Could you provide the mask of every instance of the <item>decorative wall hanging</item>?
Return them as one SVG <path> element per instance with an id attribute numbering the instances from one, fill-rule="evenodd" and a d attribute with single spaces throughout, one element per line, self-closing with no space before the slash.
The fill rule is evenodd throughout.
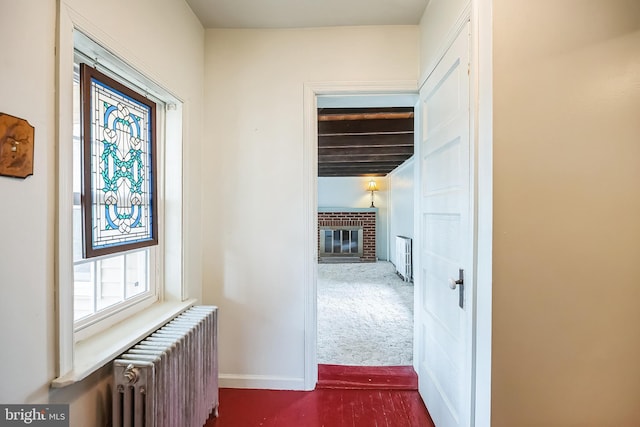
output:
<path id="1" fill-rule="evenodd" d="M 155 128 L 156 104 L 129 88 L 85 64 L 81 64 L 80 73 L 82 116 L 84 178 L 81 203 L 83 211 L 84 257 L 87 258 L 155 245 L 158 241 L 157 233 Z"/>
<path id="2" fill-rule="evenodd" d="M 33 174 L 34 142 L 34 127 L 29 124 L 26 120 L 2 113 L 0 113 L 0 175 L 19 178 L 25 178 Z"/>

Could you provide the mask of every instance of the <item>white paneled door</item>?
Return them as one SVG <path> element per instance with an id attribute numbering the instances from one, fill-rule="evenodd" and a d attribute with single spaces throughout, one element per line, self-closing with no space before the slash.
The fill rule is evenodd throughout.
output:
<path id="1" fill-rule="evenodd" d="M 416 220 L 419 230 L 415 310 L 416 367 L 419 377 L 419 390 L 437 427 L 470 426 L 472 411 L 472 293 L 473 269 L 472 160 L 470 147 L 469 36 L 467 23 L 421 89 L 417 117 L 416 150 L 419 161 L 416 178 L 419 203 L 416 207 Z M 464 283 L 457 284 L 463 276 Z"/>

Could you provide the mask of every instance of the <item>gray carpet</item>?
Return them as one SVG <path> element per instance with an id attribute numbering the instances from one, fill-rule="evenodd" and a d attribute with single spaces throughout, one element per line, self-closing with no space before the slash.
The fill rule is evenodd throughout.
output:
<path id="1" fill-rule="evenodd" d="M 411 365 L 413 357 L 413 284 L 404 282 L 396 275 L 394 266 L 388 262 L 375 263 L 350 263 L 344 264 L 330 263 L 318 265 L 318 364 L 339 364 L 363 366 L 378 366 Z"/>

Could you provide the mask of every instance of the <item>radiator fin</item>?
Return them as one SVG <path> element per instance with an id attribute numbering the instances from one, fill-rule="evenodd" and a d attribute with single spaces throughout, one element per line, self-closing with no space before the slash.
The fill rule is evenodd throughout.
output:
<path id="1" fill-rule="evenodd" d="M 217 315 L 217 308 L 213 306 L 195 306 L 186 311 L 133 347 L 114 361 L 113 422 L 114 427 L 200 427 L 205 424 L 212 412 L 217 416 L 218 404 Z"/>
<path id="2" fill-rule="evenodd" d="M 412 239 L 404 236 L 396 236 L 396 253 L 395 260 L 397 274 L 406 282 L 410 282 L 412 278 Z"/>

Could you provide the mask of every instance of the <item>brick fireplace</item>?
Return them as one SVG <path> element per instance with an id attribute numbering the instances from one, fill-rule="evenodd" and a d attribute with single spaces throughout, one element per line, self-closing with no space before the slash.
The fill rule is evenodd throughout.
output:
<path id="1" fill-rule="evenodd" d="M 340 258 L 370 262 L 376 262 L 376 222 L 377 208 L 354 209 L 344 208 L 334 208 L 332 209 L 320 209 L 318 213 L 318 252 L 320 260 L 331 258 L 333 260 Z"/>

